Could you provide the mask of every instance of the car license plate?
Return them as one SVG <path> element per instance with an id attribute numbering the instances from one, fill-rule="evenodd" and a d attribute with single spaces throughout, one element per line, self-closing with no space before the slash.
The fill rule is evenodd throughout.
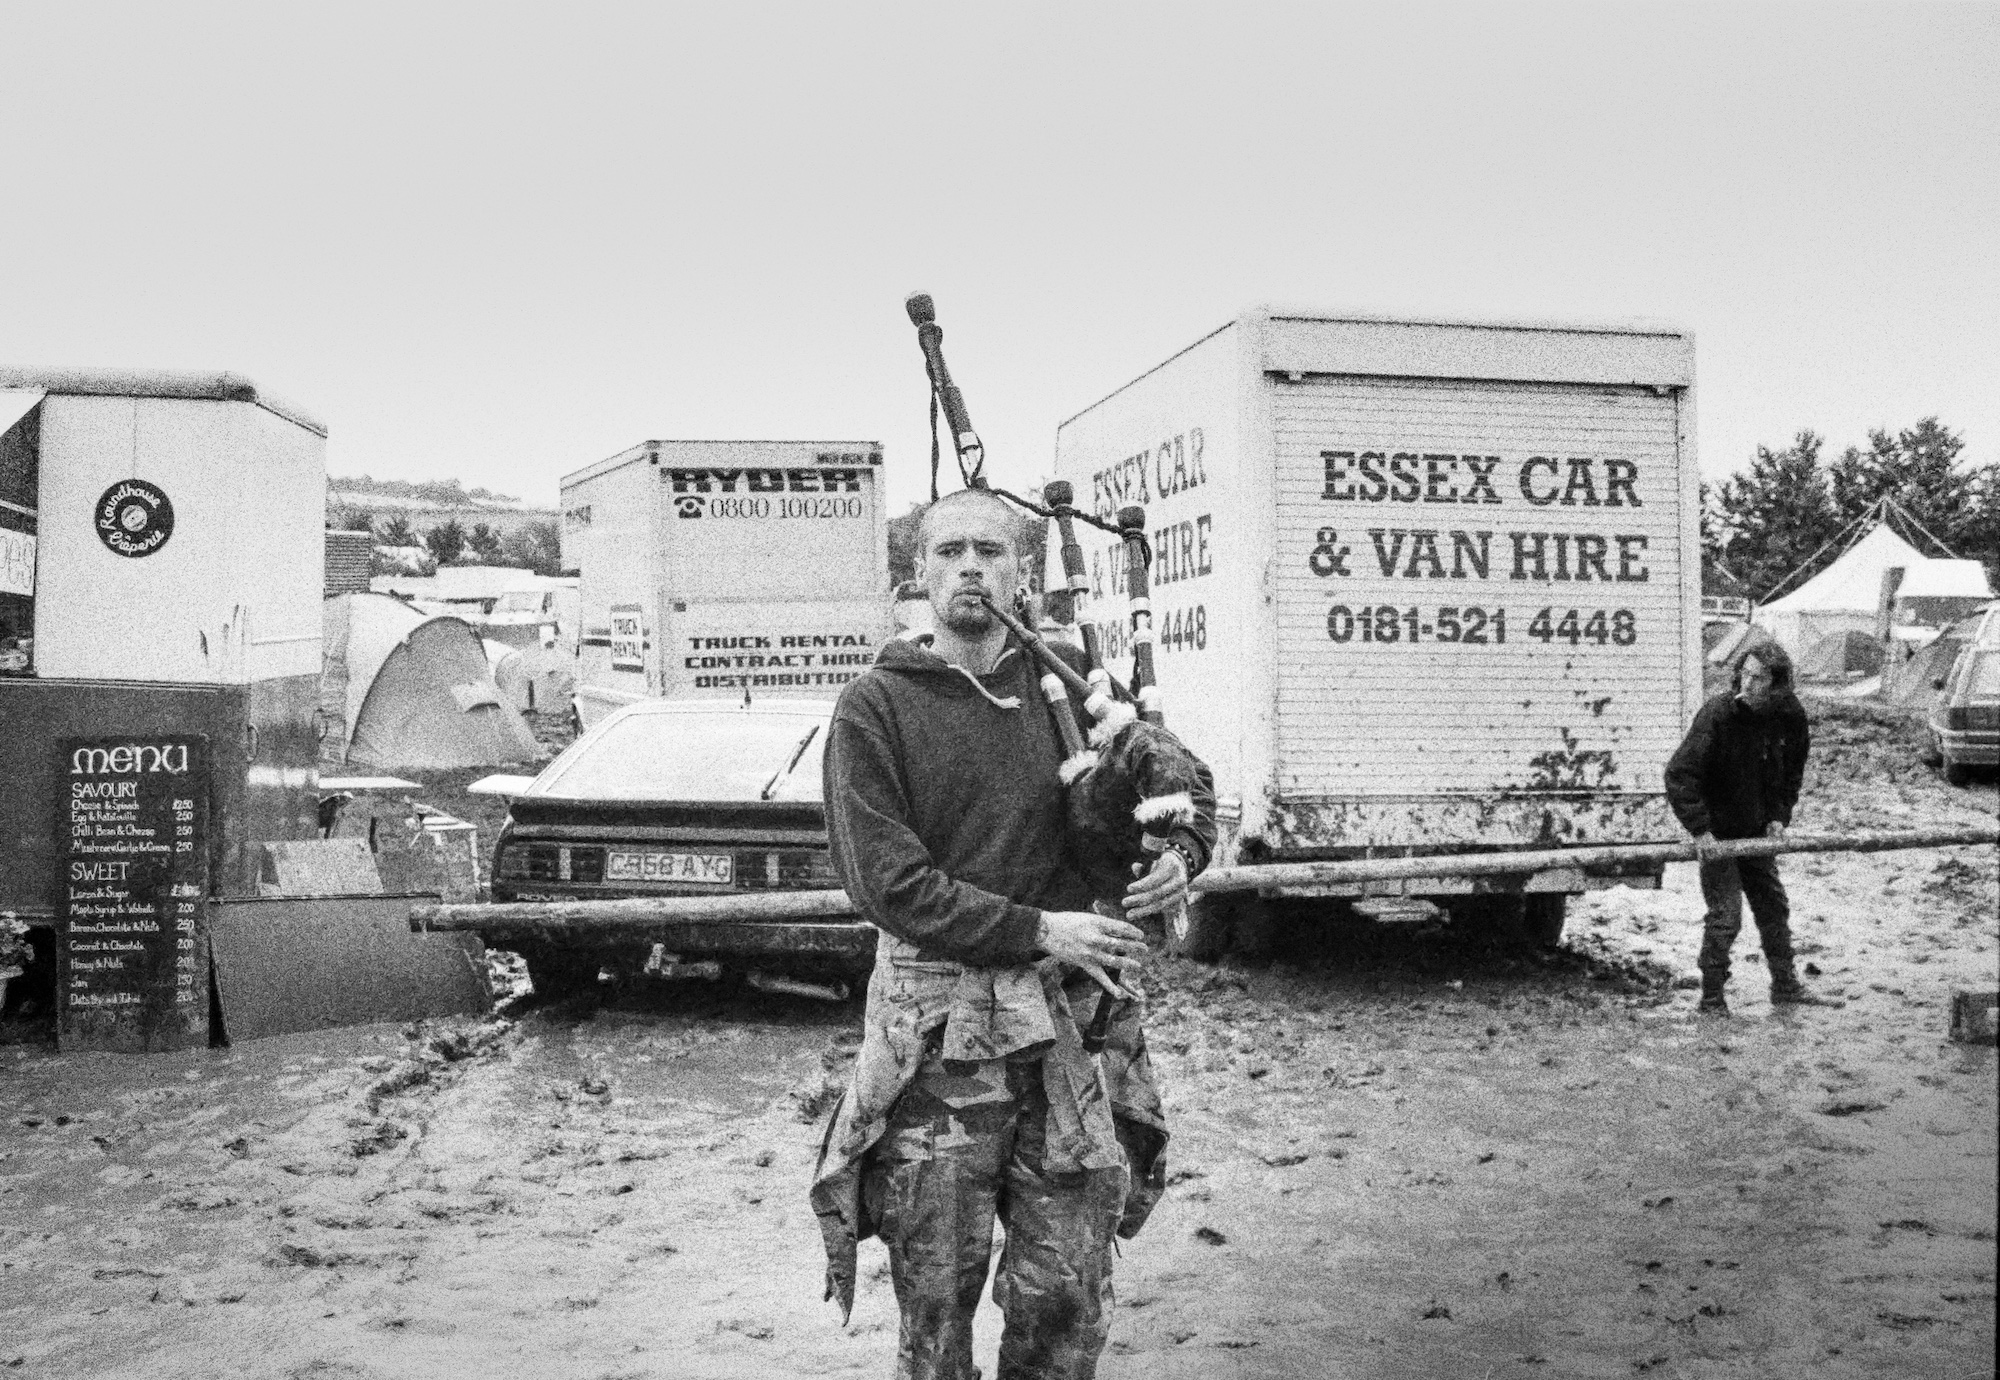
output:
<path id="1" fill-rule="evenodd" d="M 626 850 L 613 850 L 608 853 L 605 878 L 606 882 L 629 881 L 700 883 L 727 885 L 733 881 L 732 855 L 726 854 L 686 853 Z"/>

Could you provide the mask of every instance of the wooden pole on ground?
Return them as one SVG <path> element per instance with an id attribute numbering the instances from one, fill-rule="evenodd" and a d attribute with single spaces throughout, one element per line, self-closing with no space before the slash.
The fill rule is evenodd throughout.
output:
<path id="1" fill-rule="evenodd" d="M 1195 878 L 1190 889 L 1198 893 L 1243 891 L 1274 887 L 1529 873 L 1555 868 L 1594 869 L 1696 860 L 1698 847 L 1690 840 L 1475 854 L 1251 865 L 1212 869 Z M 2000 843 L 2000 827 L 1857 832 L 1819 835 L 1792 834 L 1780 839 L 1765 838 L 1719 842 L 1707 852 L 1711 858 L 1765 857 L 1791 853 L 1822 852 L 1869 852 Z"/>
<path id="2" fill-rule="evenodd" d="M 599 900 L 424 905 L 411 907 L 410 924 L 413 931 L 476 931 L 482 928 L 539 928 L 554 935 L 566 931 L 616 934 L 620 929 L 641 929 L 661 923 L 730 923 L 855 917 L 852 905 L 842 890 L 811 890 L 704 896 L 688 895 Z"/>
<path id="3" fill-rule="evenodd" d="M 555 937 L 565 931 L 603 935 L 665 923 L 715 924 L 857 918 L 845 891 L 819 890 L 721 895 L 415 906 L 409 914 L 413 931 L 471 931 L 533 927 Z M 1475 854 L 1256 865 L 1211 869 L 1192 881 L 1191 890 L 1198 893 L 1246 891 L 1273 887 L 1531 873 L 1560 867 L 1583 870 L 1694 860 L 1698 853 L 1692 840 Z M 1870 852 L 2000 843 L 2000 827 L 1860 832 L 1721 842 L 1709 851 L 1714 858 L 1758 857 L 1811 852 Z"/>

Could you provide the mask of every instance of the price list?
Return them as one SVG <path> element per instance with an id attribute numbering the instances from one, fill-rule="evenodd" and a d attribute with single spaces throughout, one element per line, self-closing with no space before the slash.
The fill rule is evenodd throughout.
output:
<path id="1" fill-rule="evenodd" d="M 209 864 L 207 739 L 196 734 L 61 741 L 58 777 L 58 1040 L 61 1048 L 151 1052 L 207 1044 L 209 1007 L 206 908 Z"/>

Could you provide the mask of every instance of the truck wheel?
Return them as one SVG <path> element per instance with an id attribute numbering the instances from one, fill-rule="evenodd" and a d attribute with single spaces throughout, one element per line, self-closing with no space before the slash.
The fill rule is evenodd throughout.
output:
<path id="1" fill-rule="evenodd" d="M 1962 787 L 1970 783 L 1971 777 L 1970 769 L 1963 763 L 1953 761 L 1946 756 L 1943 760 L 1943 778 L 1947 784 L 1956 787 Z"/>
<path id="2" fill-rule="evenodd" d="M 1560 944 L 1566 916 L 1567 895 L 1562 893 L 1536 893 L 1523 898 L 1525 903 L 1521 923 L 1521 938 L 1527 943 L 1541 948 L 1552 949 Z"/>
<path id="3" fill-rule="evenodd" d="M 1925 735 L 1924 745 L 1921 755 L 1922 764 L 1933 769 L 1940 767 L 1945 763 L 1941 745 L 1936 735 L 1927 731 Z"/>
<path id="4" fill-rule="evenodd" d="M 1197 961 L 1212 962 L 1220 958 L 1229 948 L 1235 927 L 1235 914 L 1241 903 L 1233 896 L 1212 893 L 1193 896 L 1182 910 L 1168 917 L 1166 927 L 1166 948 L 1169 954 Z"/>
<path id="5" fill-rule="evenodd" d="M 522 951 L 535 996 L 542 1001 L 552 1002 L 594 992 L 602 965 L 601 956 L 595 952 L 537 946 Z"/>

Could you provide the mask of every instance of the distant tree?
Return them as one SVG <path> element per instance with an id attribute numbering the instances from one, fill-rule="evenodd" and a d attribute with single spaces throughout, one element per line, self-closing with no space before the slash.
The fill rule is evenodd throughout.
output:
<path id="1" fill-rule="evenodd" d="M 385 554 L 384 549 L 378 546 L 371 555 L 371 575 L 429 576 L 435 573 L 437 562 L 419 546 L 417 559 L 412 560 L 405 556 L 393 558 Z"/>
<path id="2" fill-rule="evenodd" d="M 1047 556 L 1047 548 L 1052 526 L 1050 521 L 1031 514 L 1023 514 L 1027 534 L 1026 549 L 1023 557 L 1024 573 L 1031 589 L 1038 592 L 1043 591 Z M 1046 481 L 1038 480 L 1028 492 L 1038 498 Z"/>
<path id="3" fill-rule="evenodd" d="M 1714 491 L 1703 485 L 1702 544 L 1706 559 L 1728 565 L 1760 599 L 1844 527 L 1868 515 L 1884 497 L 1914 521 L 1890 518 L 1892 527 L 1928 554 L 1938 554 L 1925 532 L 1961 556 L 1984 561 L 1991 575 L 2000 575 L 2000 464 L 1964 465 L 1963 438 L 1931 416 L 1893 435 L 1881 428 L 1870 432 L 1867 448 L 1851 446 L 1829 465 L 1820 466 L 1821 438 L 1809 431 L 1799 433 L 1792 447 L 1775 454 L 1762 446 L 1748 473 L 1735 476 Z M 1822 551 L 1791 589 L 1837 557 L 1840 547 Z"/>
<path id="4" fill-rule="evenodd" d="M 889 580 L 892 589 L 915 578 L 915 560 L 917 552 L 917 527 L 927 503 L 913 503 L 905 514 L 888 520 L 888 548 Z"/>
<path id="5" fill-rule="evenodd" d="M 472 556 L 480 565 L 499 565 L 503 559 L 501 534 L 485 523 L 475 523 L 467 535 L 466 544 Z"/>
<path id="6" fill-rule="evenodd" d="M 392 546 L 413 546 L 419 544 L 419 539 L 406 516 L 397 513 L 385 522 L 376 532 L 378 544 Z"/>
<path id="7" fill-rule="evenodd" d="M 552 520 L 536 520 L 524 524 L 508 533 L 503 542 L 503 549 L 507 563 L 529 569 L 538 575 L 554 577 L 561 573 L 560 540 L 557 524 Z"/>
<path id="8" fill-rule="evenodd" d="M 1748 472 L 1731 477 L 1714 493 L 1708 554 L 1734 572 L 1759 600 L 1769 597 L 1771 590 L 1819 552 L 1818 560 L 1830 561 L 1835 553 L 1819 551 L 1849 520 L 1834 504 L 1830 483 L 1818 460 L 1824 440 L 1811 430 L 1801 430 L 1787 449 L 1775 452 L 1760 444 Z"/>
<path id="9" fill-rule="evenodd" d="M 1981 547 L 1983 471 L 1958 465 L 1964 440 L 1932 416 L 1892 436 L 1884 429 L 1871 430 L 1867 450 L 1850 446 L 1829 470 L 1834 501 L 1849 518 L 1861 516 L 1886 496 L 1934 537 L 1953 549 Z M 1905 533 L 1920 541 L 1921 534 Z"/>
<path id="10" fill-rule="evenodd" d="M 353 531 L 373 531 L 374 514 L 366 508 L 342 505 L 332 509 L 328 514 L 327 525 L 330 530 Z"/>
<path id="11" fill-rule="evenodd" d="M 440 566 L 454 564 L 459 560 L 464 551 L 466 543 L 466 532 L 462 525 L 454 518 L 431 528 L 424 534 L 423 543 L 430 551 Z"/>
<path id="12" fill-rule="evenodd" d="M 1990 584 L 2000 590 L 2000 463 L 1989 463 L 1975 470 L 1976 483 L 1969 500 L 1969 514 L 1964 524 L 1958 529 L 1962 543 L 1958 549 L 1962 557 L 1981 560 L 1987 568 Z"/>

